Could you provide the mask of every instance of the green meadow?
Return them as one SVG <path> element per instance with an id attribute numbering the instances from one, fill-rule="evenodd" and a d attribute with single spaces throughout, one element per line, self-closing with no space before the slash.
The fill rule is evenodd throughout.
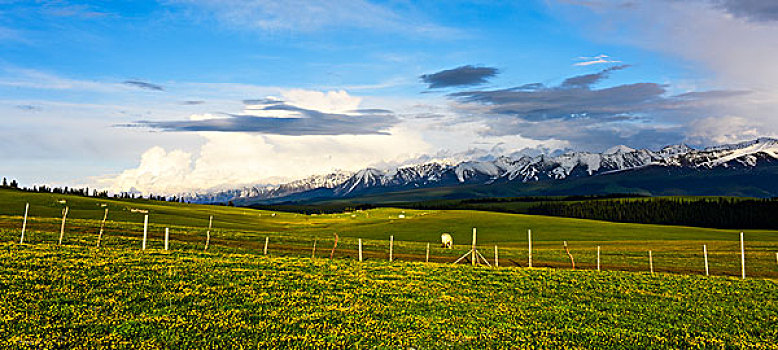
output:
<path id="1" fill-rule="evenodd" d="M 94 248 L 71 245 L 60 247 L 50 244 L 23 245 L 4 243 L 0 245 L 0 347 L 12 349 L 265 348 L 314 349 L 552 349 L 567 348 L 614 349 L 721 348 L 777 349 L 778 287 L 775 280 L 669 274 L 553 269 L 495 268 L 399 261 L 392 263 L 376 259 L 361 263 L 351 259 L 318 259 L 193 251 L 140 250 L 123 247 Z"/>
<path id="2" fill-rule="evenodd" d="M 739 231 L 677 226 L 649 225 L 466 210 L 413 210 L 384 208 L 335 214 L 308 215 L 221 206 L 211 206 L 141 200 L 122 200 L 0 190 L 0 240 L 18 243 L 25 203 L 30 203 L 27 243 L 57 243 L 63 208 L 69 206 L 65 243 L 94 247 L 105 208 L 109 210 L 104 244 L 140 246 L 144 211 L 149 212 L 149 247 L 161 247 L 164 228 L 169 228 L 176 247 L 183 249 L 202 249 L 210 216 L 214 217 L 212 233 L 213 250 L 234 253 L 254 253 L 262 249 L 267 236 L 270 252 L 287 255 L 308 256 L 312 253 L 313 240 L 317 241 L 317 254 L 329 253 L 337 233 L 340 241 L 334 255 L 356 259 L 358 239 L 362 239 L 365 257 L 372 259 L 387 259 L 390 235 L 395 239 L 394 256 L 399 259 L 421 260 L 426 258 L 426 245 L 430 243 L 430 260 L 439 262 L 452 261 L 469 249 L 473 228 L 477 228 L 478 248 L 492 261 L 496 244 L 504 266 L 527 266 L 527 231 L 532 229 L 534 266 L 572 267 L 562 243 L 567 240 L 577 268 L 595 269 L 597 246 L 601 249 L 601 269 L 644 271 L 649 268 L 648 251 L 652 251 L 655 271 L 704 274 L 702 244 L 707 245 L 711 274 L 740 276 Z M 746 242 L 746 270 L 750 277 L 778 277 L 778 231 L 744 230 Z M 450 250 L 439 248 L 440 234 L 445 232 L 453 235 L 455 246 Z"/>
<path id="3" fill-rule="evenodd" d="M 308 215 L 241 208 L 28 193 L 0 190 L 0 347 L 21 349 L 56 348 L 193 348 L 416 349 L 584 348 L 601 349 L 728 348 L 777 348 L 778 278 L 778 231 L 745 231 L 747 280 L 740 280 L 739 231 L 674 226 L 644 225 L 475 211 L 379 209 L 322 215 Z M 469 249 L 474 226 L 477 230 L 479 251 L 494 265 L 497 246 L 500 268 L 450 264 Z M 439 248 L 440 233 L 449 231 L 456 242 L 453 250 Z M 702 243 L 708 246 L 711 276 L 703 276 Z M 527 232 L 532 229 L 534 268 L 528 269 Z M 25 203 L 30 203 L 24 245 L 19 243 Z M 109 210 L 101 248 L 95 246 L 105 208 Z M 149 216 L 147 250 L 141 250 L 144 214 Z M 64 206 L 69 208 L 61 247 L 58 243 Z M 576 264 L 575 272 L 561 242 L 567 241 Z M 211 244 L 207 252 L 203 247 L 212 215 Z M 170 251 L 163 250 L 164 229 L 170 229 Z M 649 273 L 648 250 L 652 250 L 655 273 Z M 602 271 L 595 271 L 599 245 Z M 360 239 L 365 262 L 357 261 Z M 389 237 L 395 238 L 389 263 Z"/>

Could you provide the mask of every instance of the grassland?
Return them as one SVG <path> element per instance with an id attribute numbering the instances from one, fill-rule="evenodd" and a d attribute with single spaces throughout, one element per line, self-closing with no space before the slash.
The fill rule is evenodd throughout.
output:
<path id="1" fill-rule="evenodd" d="M 0 348 L 340 348 L 361 349 L 612 348 L 778 348 L 778 304 L 777 231 L 747 231 L 747 281 L 726 276 L 739 274 L 737 231 L 672 226 L 620 224 L 587 220 L 468 211 L 407 210 L 387 208 L 349 213 L 311 216 L 246 209 L 136 200 L 131 201 L 0 191 Z M 448 264 L 468 249 L 472 227 L 478 227 L 479 249 L 490 258 L 494 244 L 500 245 L 500 269 Z M 526 229 L 533 229 L 535 269 L 517 268 L 527 264 Z M 149 250 L 140 250 L 143 215 L 137 209 L 149 211 Z M 703 242 L 709 246 L 712 277 L 699 276 L 703 269 L 700 249 Z M 110 209 L 102 249 L 94 248 L 104 208 Z M 25 245 L 18 244 L 24 204 L 31 203 Z M 441 232 L 451 232 L 457 244 L 452 251 L 436 247 Z M 57 246 L 63 206 L 70 206 L 63 245 Z M 579 270 L 569 271 L 569 261 L 560 241 L 568 240 Z M 214 215 L 211 248 L 203 252 L 206 227 L 210 216 Z M 162 236 L 165 227 L 171 229 L 171 251 L 162 250 Z M 363 239 L 366 262 L 356 262 L 357 237 Z M 394 263 L 387 262 L 389 235 L 395 236 Z M 602 247 L 602 272 L 594 271 L 596 246 Z M 648 274 L 647 249 L 653 250 L 656 275 Z M 329 259 L 335 232 L 340 236 L 334 260 Z M 428 241 L 432 243 L 430 265 L 423 262 Z M 310 259 L 313 241 L 318 242 L 317 259 Z M 265 237 L 270 241 L 268 257 L 262 254 Z"/>
<path id="2" fill-rule="evenodd" d="M 77 246 L 27 245 L 0 244 L 0 331 L 2 348 L 223 348 L 416 349 L 581 348 L 604 349 L 724 348 L 777 348 L 778 330 L 778 284 L 772 280 L 755 279 L 743 281 L 731 278 L 639 273 L 504 268 L 498 269 L 406 262 L 335 260 L 220 253 L 145 251 L 117 248 L 96 249 Z"/>
<path id="3" fill-rule="evenodd" d="M 293 256 L 310 256 L 313 240 L 317 241 L 320 255 L 328 255 L 335 232 L 341 237 L 335 256 L 356 258 L 357 237 L 363 239 L 366 256 L 370 259 L 387 259 L 388 237 L 395 236 L 395 256 L 401 260 L 423 260 L 427 243 L 431 242 L 431 261 L 452 261 L 469 249 L 472 228 L 477 226 L 480 249 L 491 257 L 494 245 L 499 245 L 502 266 L 527 266 L 527 228 L 533 231 L 535 266 L 570 267 L 570 262 L 562 246 L 562 240 L 568 242 L 578 268 L 594 268 L 596 263 L 596 246 L 602 247 L 601 264 L 604 269 L 642 271 L 648 270 L 648 250 L 653 250 L 654 264 L 656 271 L 687 273 L 703 273 L 702 243 L 708 246 L 711 273 L 718 275 L 740 275 L 738 231 L 673 226 L 629 224 L 564 218 L 470 211 L 379 209 L 350 213 L 309 216 L 295 213 L 272 212 L 241 208 L 195 205 L 141 200 L 127 201 L 0 190 L 0 242 L 18 242 L 25 202 L 31 203 L 26 240 L 28 244 L 55 243 L 58 239 L 62 210 L 65 205 L 70 207 L 64 244 L 94 247 L 105 204 L 109 210 L 105 245 L 139 247 L 144 215 L 131 209 L 148 210 L 150 219 L 150 247 L 160 248 L 164 227 L 170 227 L 175 249 L 202 249 L 209 216 L 214 215 L 213 251 L 225 253 L 255 253 L 262 250 L 265 237 L 270 237 L 270 252 Z M 778 265 L 775 254 L 778 250 L 778 231 L 746 230 L 747 274 L 756 277 L 778 277 Z M 449 232 L 454 236 L 455 250 L 437 248 L 441 232 Z"/>

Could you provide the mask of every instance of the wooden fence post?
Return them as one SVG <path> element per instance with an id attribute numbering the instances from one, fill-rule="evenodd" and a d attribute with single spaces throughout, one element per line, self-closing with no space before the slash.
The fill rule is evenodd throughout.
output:
<path id="1" fill-rule="evenodd" d="M 264 245 L 263 254 L 263 255 L 267 255 L 268 245 L 269 241 L 269 237 L 267 235 L 265 241 Z"/>
<path id="2" fill-rule="evenodd" d="M 601 247 L 597 245 L 597 271 L 601 271 L 601 266 L 600 261 L 601 263 L 600 256 Z"/>
<path id="3" fill-rule="evenodd" d="M 145 250 L 147 245 L 148 225 L 148 214 L 144 215 L 144 224 L 143 235 L 142 246 L 142 250 Z"/>
<path id="4" fill-rule="evenodd" d="M 425 262 L 428 263 L 429 261 L 430 244 L 428 241 L 426 249 L 426 253 Z M 778 253 L 776 253 L 777 259 L 778 257 Z"/>
<path id="5" fill-rule="evenodd" d="M 104 230 L 105 224 L 107 218 L 108 212 L 108 208 L 106 208 L 105 211 L 103 220 L 102 220 L 99 232 L 97 243 L 97 248 L 100 248 L 102 238 Z"/>
<path id="6" fill-rule="evenodd" d="M 474 227 L 473 229 L 471 253 L 471 262 L 472 266 L 476 266 L 477 265 L 476 248 L 476 228 Z"/>
<path id="7" fill-rule="evenodd" d="M 69 209 L 70 208 L 66 206 L 64 210 L 63 215 L 61 226 L 61 229 L 59 239 L 59 245 L 62 245 L 63 240 L 64 236 L 64 232 L 66 221 L 66 219 Z"/>
<path id="8" fill-rule="evenodd" d="M 331 252 L 330 259 L 332 260 L 334 256 L 334 253 L 336 249 L 338 242 L 339 237 L 338 236 L 336 232 L 335 235 L 335 239 L 333 247 Z"/>
<path id="9" fill-rule="evenodd" d="M 314 240 L 312 250 L 312 254 L 311 258 L 312 260 L 315 258 L 316 246 L 316 242 L 318 241 Z"/>
<path id="10" fill-rule="evenodd" d="M 167 227 L 166 226 L 165 231 L 164 249 L 166 251 L 170 250 L 169 249 L 169 228 Z"/>
<path id="11" fill-rule="evenodd" d="M 567 241 L 563 241 L 564 248 L 571 261 L 571 265 L 573 270 L 575 270 L 575 264 L 574 259 L 568 248 Z"/>
<path id="12" fill-rule="evenodd" d="M 709 276 L 709 271 L 708 256 L 706 244 L 703 244 L 704 261 L 705 271 L 705 275 L 708 276 Z"/>
<path id="13" fill-rule="evenodd" d="M 653 261 L 652 256 L 652 252 L 653 251 L 649 250 L 649 256 L 650 270 L 651 274 L 654 274 Z"/>
<path id="14" fill-rule="evenodd" d="M 532 268 L 533 266 L 532 246 L 531 229 L 528 229 L 528 267 Z"/>
<path id="15" fill-rule="evenodd" d="M 740 232 L 740 240 L 741 260 L 741 278 L 744 279 L 746 278 L 745 263 L 744 242 L 744 236 L 743 232 Z"/>
<path id="16" fill-rule="evenodd" d="M 498 247 L 496 244 L 494 247 L 494 251 L 495 267 L 499 267 L 498 251 Z"/>
<path id="17" fill-rule="evenodd" d="M 209 246 L 210 240 L 210 232 L 212 228 L 213 215 L 212 217 L 212 214 L 209 218 L 209 225 L 208 227 L 206 241 L 204 250 L 207 250 Z"/>
<path id="18" fill-rule="evenodd" d="M 389 262 L 392 262 L 393 260 L 393 235 L 391 235 L 390 238 L 389 256 Z"/>
<path id="19" fill-rule="evenodd" d="M 363 261 L 362 246 L 362 240 L 360 237 L 358 240 L 358 256 L 359 262 L 361 262 Z"/>
<path id="20" fill-rule="evenodd" d="M 26 225 L 29 207 L 29 203 L 26 203 L 24 216 L 22 229 L 21 233 L 20 244 L 23 244 L 24 240 L 24 237 L 26 229 Z"/>

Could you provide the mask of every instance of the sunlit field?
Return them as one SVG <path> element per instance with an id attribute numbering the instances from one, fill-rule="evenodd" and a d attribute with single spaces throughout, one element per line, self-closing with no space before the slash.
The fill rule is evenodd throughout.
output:
<path id="1" fill-rule="evenodd" d="M 241 348 L 360 348 L 469 349 L 530 347 L 649 348 L 777 348 L 778 294 L 777 232 L 745 231 L 747 280 L 740 280 L 739 231 L 651 225 L 622 224 L 585 220 L 472 211 L 424 211 L 387 208 L 325 215 L 307 215 L 237 208 L 143 201 L 129 201 L 0 191 L 0 303 L 2 346 L 8 348 Z M 473 226 L 477 229 L 478 249 L 494 266 L 498 249 L 500 268 L 450 263 L 469 250 Z M 454 250 L 439 248 L 440 233 L 449 231 L 455 238 Z M 528 268 L 527 230 L 532 229 L 534 268 Z M 30 203 L 24 243 L 19 245 L 24 205 Z M 109 212 L 100 249 L 96 241 L 105 207 Z M 142 251 L 143 215 L 149 215 L 147 249 Z M 711 276 L 705 276 L 701 245 L 707 244 Z M 204 248 L 210 215 L 214 218 L 209 249 Z M 577 266 L 574 272 L 562 242 L 566 240 Z M 164 250 L 164 228 L 170 229 L 169 250 Z M 652 251 L 654 273 L 649 272 L 648 250 Z M 62 208 L 70 207 L 62 232 Z M 363 246 L 363 262 L 358 261 L 360 238 Z M 600 250 L 601 271 L 597 271 L 597 246 Z"/>
<path id="2" fill-rule="evenodd" d="M 219 253 L 146 251 L 117 247 L 99 249 L 76 246 L 2 244 L 0 274 L 3 347 L 32 348 L 160 348 L 282 348 L 453 349 L 590 347 L 595 348 L 777 348 L 778 285 L 772 280 L 642 273 L 477 267 L 433 263 L 335 260 Z"/>
<path id="3" fill-rule="evenodd" d="M 479 249 L 492 261 L 496 244 L 502 266 L 528 266 L 527 230 L 532 230 L 534 266 L 569 268 L 571 264 L 562 242 L 567 241 L 578 269 L 595 269 L 599 245 L 601 269 L 639 271 L 649 271 L 648 250 L 652 251 L 655 271 L 704 274 L 703 244 L 707 245 L 710 274 L 740 276 L 739 231 L 673 226 L 630 224 L 552 217 L 470 211 L 407 210 L 388 208 L 334 214 L 308 215 L 218 206 L 195 205 L 141 200 L 129 201 L 19 192 L 0 190 L 0 239 L 5 242 L 19 242 L 25 203 L 30 203 L 30 207 L 25 244 L 57 244 L 61 227 L 62 208 L 69 207 L 63 244 L 87 247 L 95 246 L 104 210 L 109 209 L 103 245 L 140 249 L 144 214 L 137 209 L 148 211 L 150 225 L 148 248 L 162 248 L 165 227 L 169 228 L 173 250 L 203 250 L 209 219 L 213 215 L 212 244 L 209 251 L 254 254 L 263 252 L 265 240 L 268 236 L 268 252 L 277 255 L 309 257 L 312 253 L 313 241 L 317 242 L 317 254 L 329 256 L 336 233 L 340 240 L 333 256 L 356 259 L 359 238 L 363 240 L 364 258 L 369 259 L 388 260 L 389 237 L 394 236 L 393 257 L 400 260 L 425 261 L 428 242 L 431 261 L 451 262 L 470 249 L 472 229 L 476 227 Z M 778 277 L 778 231 L 745 230 L 746 273 L 754 277 Z M 454 238 L 454 249 L 440 249 L 440 235 L 449 232 Z"/>

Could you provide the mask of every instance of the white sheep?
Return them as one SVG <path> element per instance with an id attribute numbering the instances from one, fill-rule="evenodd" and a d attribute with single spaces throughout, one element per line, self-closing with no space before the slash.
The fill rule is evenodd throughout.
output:
<path id="1" fill-rule="evenodd" d="M 452 249 L 453 245 L 453 240 L 452 236 L 448 233 L 444 233 L 441 235 L 441 239 L 442 243 L 441 247 L 444 248 Z"/>

